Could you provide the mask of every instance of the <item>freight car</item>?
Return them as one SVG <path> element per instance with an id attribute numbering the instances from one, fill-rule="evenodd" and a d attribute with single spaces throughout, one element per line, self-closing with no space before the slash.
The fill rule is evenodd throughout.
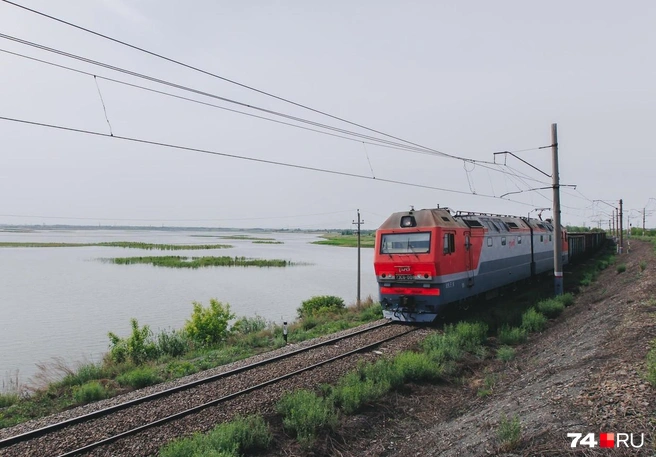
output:
<path id="1" fill-rule="evenodd" d="M 561 243 L 563 264 L 568 263 L 571 254 L 566 231 L 556 234 L 550 221 L 520 217 L 468 212 L 452 212 L 448 208 L 439 208 L 393 213 L 376 232 L 374 264 L 384 316 L 394 320 L 412 322 L 432 322 L 444 305 L 463 301 L 507 285 L 553 269 L 554 243 Z M 581 237 L 577 236 L 572 245 L 572 256 L 581 255 L 603 243 L 601 235 L 586 234 Z"/>

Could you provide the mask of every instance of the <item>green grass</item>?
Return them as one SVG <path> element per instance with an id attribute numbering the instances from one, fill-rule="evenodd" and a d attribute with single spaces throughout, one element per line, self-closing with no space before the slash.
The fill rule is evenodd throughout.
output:
<path id="1" fill-rule="evenodd" d="M 5 408 L 11 406 L 15 404 L 19 401 L 19 397 L 17 393 L 9 392 L 7 393 L 0 393 L 0 408 Z"/>
<path id="2" fill-rule="evenodd" d="M 640 266 L 640 270 L 643 271 L 645 270 L 647 266 L 647 262 L 645 261 L 641 261 L 639 265 Z"/>
<path id="3" fill-rule="evenodd" d="M 625 264 L 619 264 L 616 268 L 616 270 L 618 274 L 623 273 L 625 272 L 627 267 L 626 266 Z"/>
<path id="4" fill-rule="evenodd" d="M 656 387 L 656 339 L 652 343 L 652 347 L 647 355 L 647 363 L 646 365 L 647 371 L 645 375 L 646 379 L 652 384 L 652 386 Z"/>
<path id="5" fill-rule="evenodd" d="M 319 431 L 333 429 L 338 424 L 338 415 L 332 403 L 329 399 L 323 398 L 318 396 L 313 392 L 306 390 L 299 390 L 284 395 L 276 406 L 277 412 L 282 416 L 284 428 L 293 433 L 301 445 L 306 448 L 311 447 L 314 442 Z"/>
<path id="6" fill-rule="evenodd" d="M 254 244 L 284 244 L 284 242 L 280 241 L 270 241 L 260 240 L 256 240 L 251 242 Z"/>
<path id="7" fill-rule="evenodd" d="M 261 241 L 275 241 L 275 238 L 258 237 L 254 237 L 247 235 L 227 235 L 225 236 L 219 236 L 217 237 L 222 239 L 239 240 Z"/>
<path id="8" fill-rule="evenodd" d="M 511 327 L 507 325 L 503 325 L 498 332 L 498 338 L 500 343 L 506 345 L 516 345 L 526 341 L 527 333 L 525 329 L 517 327 Z"/>
<path id="9" fill-rule="evenodd" d="M 525 330 L 530 333 L 534 332 L 538 332 L 544 329 L 546 325 L 547 321 L 547 317 L 540 313 L 534 308 L 531 308 L 522 315 L 522 321 L 521 328 Z"/>
<path id="10" fill-rule="evenodd" d="M 547 299 L 538 302 L 537 306 L 537 310 L 541 313 L 550 318 L 556 317 L 564 310 L 565 306 L 562 299 L 558 297 Z"/>
<path id="11" fill-rule="evenodd" d="M 313 241 L 312 244 L 348 247 L 357 247 L 357 235 L 326 234 L 321 236 L 324 240 Z M 373 248 L 375 244 L 375 234 L 361 234 L 360 246 L 364 248 Z"/>
<path id="12" fill-rule="evenodd" d="M 90 381 L 90 382 L 77 386 L 73 390 L 73 397 L 77 404 L 85 404 L 107 398 L 111 395 L 111 392 L 107 390 L 104 386 L 97 381 Z"/>
<path id="13" fill-rule="evenodd" d="M 238 417 L 229 422 L 217 425 L 212 431 L 206 434 L 196 434 L 189 438 L 176 440 L 160 449 L 159 456 L 164 457 L 238 457 L 244 454 L 251 454 L 268 449 L 272 440 L 272 435 L 265 420 L 259 415 L 244 417 Z"/>
<path id="14" fill-rule="evenodd" d="M 283 267 L 290 266 L 295 264 L 289 261 L 277 259 L 250 259 L 243 257 L 237 257 L 223 256 L 217 257 L 213 256 L 199 257 L 165 256 L 152 256 L 148 257 L 128 257 L 107 259 L 109 262 L 122 265 L 137 264 L 148 264 L 159 267 L 178 268 L 198 268 L 216 266 L 246 266 L 269 267 Z"/>
<path id="15" fill-rule="evenodd" d="M 230 248 L 234 246 L 225 244 L 187 245 L 157 244 L 137 242 L 117 241 L 112 242 L 88 243 L 67 243 L 45 242 L 0 242 L 0 247 L 29 247 L 33 248 L 52 247 L 85 247 L 96 246 L 115 247 L 152 250 L 197 250 L 220 249 Z"/>
<path id="16" fill-rule="evenodd" d="M 497 359 L 498 359 L 504 362 L 508 362 L 514 359 L 516 354 L 516 353 L 515 349 L 509 346 L 502 346 L 497 349 Z"/>
<path id="17" fill-rule="evenodd" d="M 142 366 L 126 372 L 118 376 L 115 380 L 122 386 L 129 386 L 137 389 L 158 383 L 162 381 L 156 370 L 152 367 L 146 366 Z"/>
<path id="18" fill-rule="evenodd" d="M 505 451 L 509 451 L 517 447 L 521 441 L 521 425 L 518 416 L 516 415 L 509 419 L 504 413 L 501 418 L 497 431 L 497 438 L 501 446 Z"/>

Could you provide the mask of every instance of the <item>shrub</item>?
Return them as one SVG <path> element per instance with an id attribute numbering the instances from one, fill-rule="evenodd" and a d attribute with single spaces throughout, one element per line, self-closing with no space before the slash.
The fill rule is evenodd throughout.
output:
<path id="1" fill-rule="evenodd" d="M 233 324 L 232 329 L 233 332 L 244 335 L 258 332 L 264 330 L 267 326 L 267 321 L 262 317 L 258 315 L 251 318 L 247 317 L 243 317 L 239 319 Z"/>
<path id="2" fill-rule="evenodd" d="M 214 345 L 224 340 L 228 335 L 228 322 L 236 316 L 230 310 L 229 304 L 224 305 L 214 298 L 210 300 L 210 305 L 206 308 L 197 302 L 193 302 L 193 312 L 190 320 L 187 320 L 184 328 L 189 337 L 203 345 L 209 346 Z"/>
<path id="3" fill-rule="evenodd" d="M 626 271 L 626 266 L 625 264 L 621 264 L 616 267 L 616 269 L 618 274 L 622 273 Z"/>
<path id="4" fill-rule="evenodd" d="M 505 414 L 501 418 L 497 432 L 497 437 L 502 447 L 506 450 L 510 450 L 516 447 L 520 443 L 521 437 L 521 427 L 518 416 L 516 414 L 512 419 L 508 419 Z"/>
<path id="5" fill-rule="evenodd" d="M 131 335 L 126 338 L 121 338 L 112 332 L 107 333 L 110 340 L 110 357 L 116 362 L 121 363 L 125 361 L 129 358 L 132 362 L 138 365 L 158 357 L 159 353 L 157 346 L 152 339 L 152 333 L 149 326 L 145 325 L 140 329 L 137 319 L 133 318 L 130 321 L 132 329 Z"/>
<path id="6" fill-rule="evenodd" d="M 287 429 L 295 433 L 299 442 L 305 447 L 310 447 L 313 443 L 319 430 L 327 428 L 331 429 L 335 427 L 337 423 L 337 414 L 332 403 L 328 400 L 320 397 L 308 390 L 299 390 L 295 392 L 287 394 L 277 403 L 277 410 L 283 417 L 283 426 Z"/>
<path id="7" fill-rule="evenodd" d="M 131 370 L 117 377 L 116 380 L 120 385 L 124 386 L 128 385 L 134 388 L 140 388 L 155 384 L 161 381 L 160 377 L 156 373 L 152 367 L 145 366 Z"/>
<path id="8" fill-rule="evenodd" d="M 315 296 L 302 302 L 301 307 L 297 308 L 298 317 L 302 319 L 310 315 L 316 314 L 340 312 L 345 309 L 344 301 L 340 297 L 332 296 Z"/>
<path id="9" fill-rule="evenodd" d="M 168 331 L 162 330 L 157 337 L 157 343 L 159 351 L 163 354 L 173 357 L 178 357 L 186 353 L 189 348 L 188 341 L 183 332 L 174 330 Z"/>
<path id="10" fill-rule="evenodd" d="M 639 265 L 640 266 L 640 270 L 643 271 L 646 269 L 647 263 L 646 261 L 641 261 Z"/>
<path id="11" fill-rule="evenodd" d="M 597 263 L 597 268 L 600 270 L 605 270 L 608 266 L 608 262 L 604 260 L 599 260 Z"/>
<path id="12" fill-rule="evenodd" d="M 523 328 L 515 327 L 511 327 L 504 325 L 499 329 L 498 336 L 499 341 L 503 344 L 507 345 L 511 345 L 518 344 L 526 340 L 526 332 Z"/>
<path id="13" fill-rule="evenodd" d="M 538 302 L 537 307 L 538 311 L 550 318 L 556 317 L 563 311 L 565 306 L 562 301 L 557 298 L 552 298 Z"/>
<path id="14" fill-rule="evenodd" d="M 536 311 L 535 308 L 531 308 L 522 314 L 522 321 L 521 328 L 529 332 L 538 332 L 542 330 L 545 326 L 547 322 L 547 318 L 542 314 Z"/>
<path id="15" fill-rule="evenodd" d="M 567 293 L 557 297 L 565 307 L 571 306 L 574 302 L 574 297 L 571 293 Z"/>
<path id="16" fill-rule="evenodd" d="M 177 378 L 193 374 L 199 371 L 199 370 L 195 365 L 190 362 L 186 361 L 172 361 L 167 365 L 166 370 L 172 377 Z"/>
<path id="17" fill-rule="evenodd" d="M 359 320 L 364 322 L 368 322 L 383 318 L 382 307 L 380 303 L 375 303 L 365 308 L 360 312 L 359 316 Z"/>
<path id="18" fill-rule="evenodd" d="M 504 362 L 507 362 L 514 359 L 516 353 L 514 348 L 513 348 L 509 346 L 502 346 L 497 349 L 497 359 L 498 359 Z"/>
<path id="19" fill-rule="evenodd" d="M 81 404 L 88 403 L 110 397 L 110 392 L 101 384 L 97 381 L 91 381 L 73 389 L 73 397 L 76 403 Z"/>

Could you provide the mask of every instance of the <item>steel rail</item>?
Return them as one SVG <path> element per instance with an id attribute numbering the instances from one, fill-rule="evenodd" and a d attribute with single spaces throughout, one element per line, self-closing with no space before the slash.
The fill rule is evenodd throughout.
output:
<path id="1" fill-rule="evenodd" d="M 0 440 L 0 449 L 25 441 L 33 439 L 64 428 L 104 416 L 152 400 L 208 383 L 277 361 L 323 346 L 329 345 L 341 340 L 389 325 L 392 321 L 387 321 L 380 324 L 362 329 L 352 333 L 340 336 L 305 347 L 301 348 L 241 367 L 167 389 L 106 408 L 95 411 L 27 432 Z"/>
<path id="2" fill-rule="evenodd" d="M 356 349 L 349 351 L 345 353 L 286 374 L 259 384 L 205 403 L 185 410 L 147 424 L 142 425 L 96 442 L 91 443 L 80 448 L 59 455 L 56 457 L 72 457 L 92 450 L 146 430 L 179 419 L 207 408 L 273 384 L 321 366 L 372 348 L 386 342 L 408 334 L 418 330 L 418 327 L 412 327 L 409 331 L 396 335 L 390 336 Z M 381 326 L 370 328 L 367 330 L 383 327 Z"/>

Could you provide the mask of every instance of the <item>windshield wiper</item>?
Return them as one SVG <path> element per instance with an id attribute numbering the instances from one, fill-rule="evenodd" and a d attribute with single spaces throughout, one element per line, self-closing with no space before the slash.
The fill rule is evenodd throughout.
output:
<path id="1" fill-rule="evenodd" d="M 410 242 L 410 240 L 408 240 L 408 248 L 417 258 L 418 260 L 419 258 L 417 254 L 412 246 Z"/>

